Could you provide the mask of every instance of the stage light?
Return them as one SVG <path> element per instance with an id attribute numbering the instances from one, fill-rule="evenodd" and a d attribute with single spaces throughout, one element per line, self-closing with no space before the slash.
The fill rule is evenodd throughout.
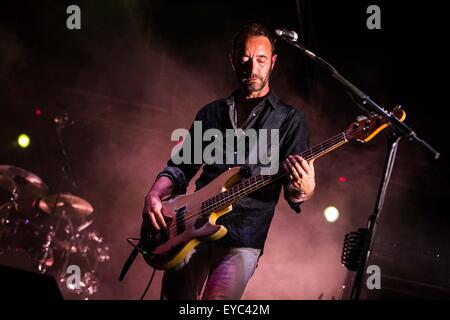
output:
<path id="1" fill-rule="evenodd" d="M 343 182 L 341 183 L 347 182 L 347 178 L 343 176 L 340 176 L 339 178 L 339 182 Z"/>
<path id="2" fill-rule="evenodd" d="M 336 207 L 330 206 L 331 207 L 327 207 L 324 211 L 324 214 L 325 218 L 328 222 L 333 223 L 337 221 L 339 217 L 339 211 Z"/>
<path id="3" fill-rule="evenodd" d="M 30 140 L 29 136 L 25 134 L 21 134 L 20 136 L 19 134 L 18 141 L 17 139 L 18 145 L 22 148 L 27 148 L 30 144 Z"/>
<path id="4" fill-rule="evenodd" d="M 42 110 L 40 108 L 36 108 L 34 111 L 34 113 L 36 117 L 40 117 L 42 114 Z"/>

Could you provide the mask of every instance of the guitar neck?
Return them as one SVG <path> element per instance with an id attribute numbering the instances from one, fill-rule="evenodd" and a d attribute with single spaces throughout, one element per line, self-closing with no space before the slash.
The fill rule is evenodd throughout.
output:
<path id="1" fill-rule="evenodd" d="M 225 191 L 203 202 L 202 207 L 208 213 L 228 205 L 240 198 L 268 185 L 288 175 L 288 172 L 281 166 L 278 173 L 274 175 L 257 175 L 244 180 Z M 343 145 L 349 141 L 346 136 L 346 132 L 342 132 L 336 136 L 325 141 L 311 148 L 306 150 L 299 155 L 307 161 L 309 161 L 316 159 Z"/>

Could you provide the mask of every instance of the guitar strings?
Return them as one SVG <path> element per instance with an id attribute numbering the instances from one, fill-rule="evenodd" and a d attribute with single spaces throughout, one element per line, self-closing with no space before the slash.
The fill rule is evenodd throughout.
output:
<path id="1" fill-rule="evenodd" d="M 205 213 L 213 211 L 215 206 L 219 204 L 215 209 L 219 208 L 228 204 L 234 195 L 230 195 L 220 200 L 219 200 L 213 204 L 205 207 L 202 204 L 194 206 L 193 208 L 197 208 L 202 207 L 199 211 L 192 211 L 192 213 L 185 216 L 184 223 L 189 226 L 192 222 L 195 222 L 198 217 Z M 245 191 L 250 191 L 254 188 L 257 189 L 265 183 L 275 181 L 276 179 L 270 180 L 260 180 L 257 182 L 240 190 L 239 189 L 240 195 L 244 195 Z M 176 224 L 169 226 L 168 231 L 171 232 L 175 232 L 177 228 Z M 228 189 L 229 190 L 232 188 Z"/>
<path id="2" fill-rule="evenodd" d="M 251 177 L 226 190 L 211 198 L 206 200 L 201 203 L 191 207 L 191 211 L 200 207 L 200 211 L 193 211 L 189 214 L 185 215 L 184 222 L 185 224 L 190 226 L 191 222 L 194 222 L 197 218 L 205 213 L 209 213 L 230 203 L 233 199 L 233 197 L 240 197 L 245 195 L 248 191 L 252 192 L 265 184 L 270 184 L 278 179 L 287 175 L 287 171 L 270 176 L 262 176 L 260 175 Z M 340 143 L 342 144 L 348 142 L 347 132 L 345 131 L 327 140 L 322 143 L 304 151 L 301 155 L 306 161 L 313 157 L 317 158 L 328 152 L 327 149 Z M 233 189 L 239 189 L 231 193 L 222 199 L 215 201 L 210 205 L 204 206 L 205 202 Z M 241 189 L 238 187 L 251 179 L 259 179 L 261 180 L 253 182 Z M 176 223 L 168 227 L 167 231 L 174 233 L 177 229 Z M 353 131 L 353 134 L 362 132 L 368 128 L 366 127 L 359 127 Z M 381 126 L 374 121 L 369 124 L 369 129 L 373 129 L 374 125 Z M 313 153 L 320 151 L 317 155 Z M 264 179 L 264 177 L 268 177 L 270 179 Z"/>
<path id="3" fill-rule="evenodd" d="M 191 214 L 185 215 L 184 223 L 188 226 L 200 216 L 213 210 L 224 206 L 234 199 L 234 197 L 240 197 L 257 189 L 266 184 L 270 184 L 276 180 L 289 174 L 286 171 L 285 173 L 268 176 L 254 176 L 245 180 L 225 191 L 209 199 L 204 201 L 200 204 L 192 207 L 191 210 L 201 207 L 200 211 L 191 211 Z M 312 156 L 313 153 L 320 150 L 321 152 L 313 156 L 318 157 L 325 153 L 329 147 L 339 144 L 337 142 L 344 143 L 348 141 L 345 131 L 334 137 L 329 139 L 321 144 L 315 146 L 302 153 L 302 156 L 307 160 L 307 158 Z M 211 205 L 204 206 L 205 202 L 233 189 L 239 189 L 228 195 L 222 199 L 214 201 Z M 262 179 L 240 189 L 239 186 L 252 179 Z M 168 231 L 174 233 L 177 228 L 177 224 L 169 225 Z M 311 153 L 309 156 L 306 153 Z M 343 136 L 344 140 L 341 140 Z M 264 179 L 266 177 L 269 179 Z"/>
<path id="4" fill-rule="evenodd" d="M 185 216 L 184 222 L 189 228 L 192 224 L 200 215 L 211 212 L 215 209 L 222 207 L 232 202 L 233 198 L 238 198 L 246 194 L 250 193 L 254 190 L 258 189 L 265 184 L 270 184 L 276 180 L 288 174 L 287 172 L 271 176 L 255 176 L 245 180 L 225 191 L 205 201 L 198 205 L 192 207 L 193 210 L 201 207 L 200 211 L 192 211 L 192 213 Z M 339 142 L 342 143 L 348 142 L 344 133 L 341 134 L 331 139 L 325 144 L 325 142 L 320 146 L 316 146 L 308 150 L 310 152 L 314 149 L 321 149 L 319 154 L 315 155 L 317 157 L 325 153 L 327 148 L 337 144 L 331 141 L 339 138 Z M 215 201 L 210 205 L 204 206 L 204 203 L 210 199 L 218 197 L 225 192 L 231 193 L 221 199 Z M 178 225 L 174 224 L 168 227 L 169 232 L 175 233 Z M 248 181 L 252 178 L 261 180 L 251 183 L 247 186 L 244 185 Z M 307 156 L 304 153 L 302 154 L 306 160 Z M 343 134 L 344 140 L 340 139 Z M 324 149 L 323 145 L 328 145 Z M 245 188 L 240 188 L 243 184 Z M 236 191 L 232 191 L 232 189 L 237 189 Z"/>
<path id="5" fill-rule="evenodd" d="M 194 220 L 196 220 L 198 216 L 224 206 L 234 199 L 234 197 L 240 197 L 253 189 L 257 189 L 262 185 L 268 182 L 271 182 L 269 184 L 278 179 L 287 175 L 287 172 L 277 177 L 280 174 L 269 176 L 254 176 L 249 178 L 213 197 L 204 201 L 200 204 L 191 207 L 191 211 L 200 207 L 200 211 L 193 211 L 185 216 L 184 223 L 187 225 Z M 303 152 L 302 155 L 307 161 L 316 151 L 322 151 L 314 156 L 317 157 L 321 156 L 330 147 L 336 145 L 340 142 L 343 143 L 347 142 L 347 137 L 345 132 L 343 132 L 330 139 Z M 204 206 L 204 203 L 214 198 L 215 198 L 226 192 L 231 193 L 222 199 L 214 201 L 211 205 Z M 239 185 L 243 185 L 251 179 L 261 179 L 261 177 L 268 177 L 268 179 L 253 182 L 241 189 Z M 169 226 L 168 231 L 172 232 L 176 231 L 177 227 L 175 223 L 174 225 Z M 236 191 L 230 192 L 233 189 L 237 189 Z"/>

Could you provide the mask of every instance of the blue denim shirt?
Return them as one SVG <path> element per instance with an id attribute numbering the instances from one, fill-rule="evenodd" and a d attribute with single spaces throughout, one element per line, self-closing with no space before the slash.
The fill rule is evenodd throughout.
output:
<path id="1" fill-rule="evenodd" d="M 300 212 L 300 203 L 291 202 L 287 196 L 287 186 L 289 182 L 286 178 L 273 183 L 237 200 L 233 205 L 233 210 L 218 219 L 217 223 L 225 226 L 228 230 L 227 235 L 215 242 L 234 247 L 246 247 L 263 249 L 268 232 L 281 191 L 284 185 L 284 195 L 290 206 L 298 213 Z M 291 154 L 299 154 L 309 147 L 309 132 L 305 114 L 298 109 L 284 103 L 271 91 L 252 111 L 244 125 L 243 129 L 279 129 L 279 164 Z M 176 194 L 186 194 L 187 185 L 200 168 L 203 167 L 202 175 L 196 181 L 196 190 L 200 189 L 226 170 L 239 165 L 236 158 L 233 164 L 226 163 L 220 164 L 175 164 L 170 158 L 165 169 L 156 177 L 165 176 L 172 180 Z M 196 115 L 195 121 L 201 121 L 203 132 L 211 128 L 219 129 L 225 138 L 225 129 L 236 129 L 236 122 L 234 106 L 234 95 L 228 98 L 215 101 L 200 109 Z M 259 174 L 260 164 L 252 164 L 248 163 L 240 166 L 244 168 L 252 175 Z M 246 160 L 248 160 L 248 152 L 251 147 L 249 143 L 246 143 Z M 193 126 L 190 127 L 190 136 L 194 137 Z M 202 151 L 208 143 L 202 141 Z"/>

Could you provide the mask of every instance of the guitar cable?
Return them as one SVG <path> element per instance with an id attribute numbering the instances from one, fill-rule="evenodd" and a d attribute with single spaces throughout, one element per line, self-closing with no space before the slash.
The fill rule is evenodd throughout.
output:
<path id="1" fill-rule="evenodd" d="M 138 254 L 140 252 L 143 256 L 148 255 L 148 252 L 144 250 L 140 247 L 140 238 L 126 238 L 127 242 L 132 246 L 133 246 L 133 249 L 130 255 L 126 261 L 123 267 L 119 277 L 119 281 L 123 280 L 131 265 L 134 261 Z M 139 300 L 143 300 L 154 278 L 156 271 L 155 267 L 154 269 L 153 267 L 153 271 L 149 281 L 142 295 Z M 131 241 L 139 241 L 138 244 L 135 244 Z"/>
<path id="2" fill-rule="evenodd" d="M 131 237 L 126 239 L 129 244 L 135 248 L 133 249 L 139 250 L 137 251 L 143 255 L 148 255 L 148 252 L 141 248 L 140 245 L 140 238 L 135 238 Z M 138 244 L 135 244 L 131 241 L 139 241 Z"/>
<path id="3" fill-rule="evenodd" d="M 152 282 L 156 272 L 156 270 L 157 269 L 153 268 L 153 271 L 150 279 L 142 295 L 139 300 L 143 300 Z"/>

